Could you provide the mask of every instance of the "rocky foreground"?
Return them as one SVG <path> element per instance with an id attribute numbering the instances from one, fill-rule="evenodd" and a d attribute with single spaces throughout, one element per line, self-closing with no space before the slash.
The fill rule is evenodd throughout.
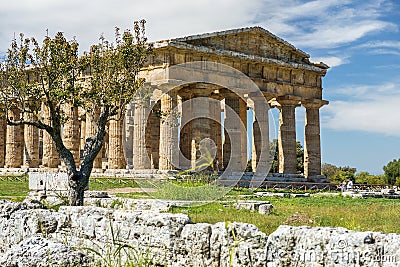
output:
<path id="1" fill-rule="evenodd" d="M 0 266 L 119 266 L 127 262 L 144 266 L 149 262 L 156 266 L 373 266 L 400 266 L 400 235 L 371 232 L 355 232 L 342 228 L 302 227 L 280 226 L 270 237 L 260 231 L 253 225 L 240 223 L 192 224 L 188 216 L 181 214 L 172 214 L 149 210 L 135 211 L 127 211 L 95 207 L 74 207 L 62 206 L 58 211 L 45 209 L 40 203 L 15 203 L 7 201 L 0 201 Z"/>

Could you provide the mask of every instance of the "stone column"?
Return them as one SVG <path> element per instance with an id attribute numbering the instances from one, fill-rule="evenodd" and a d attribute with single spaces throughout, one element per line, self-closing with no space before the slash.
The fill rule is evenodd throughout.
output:
<path id="1" fill-rule="evenodd" d="M 279 133 L 278 138 L 279 162 L 279 172 L 287 174 L 296 174 L 297 165 L 296 146 L 296 136 L 295 109 L 297 105 L 298 107 L 299 100 L 286 97 L 276 99 L 279 104 L 278 108 L 280 109 Z"/>
<path id="2" fill-rule="evenodd" d="M 320 126 L 319 109 L 324 105 L 328 103 L 327 101 L 302 101 L 302 105 L 306 108 L 305 129 L 304 142 L 304 175 L 308 178 L 312 178 L 321 175 L 321 157 L 320 134 Z"/>
<path id="3" fill-rule="evenodd" d="M 7 125 L 6 145 L 5 166 L 7 168 L 20 168 L 22 164 L 23 159 L 24 137 L 24 125 L 17 126 L 13 126 Z M 20 118 L 20 110 L 16 108 L 11 108 L 8 112 L 9 119 L 12 121 L 19 120 Z"/>
<path id="4" fill-rule="evenodd" d="M 160 111 L 161 107 L 160 102 L 155 103 L 153 102 L 155 104 L 152 104 L 153 108 L 149 116 L 150 118 L 148 121 L 146 133 L 146 140 L 149 139 L 151 143 L 151 163 L 153 168 L 158 169 L 159 167 L 159 163 L 160 141 Z"/>
<path id="5" fill-rule="evenodd" d="M 108 163 L 109 169 L 125 169 L 126 165 L 126 161 L 124 156 L 123 141 L 123 119 L 115 120 L 116 119 L 109 121 L 109 138 L 108 159 Z"/>
<path id="6" fill-rule="evenodd" d="M 125 123 L 125 129 L 126 139 L 125 137 L 126 144 L 125 148 L 126 150 L 125 154 L 128 167 L 132 167 L 133 165 L 133 148 L 134 128 L 134 103 L 129 103 L 126 108 Z"/>
<path id="7" fill-rule="evenodd" d="M 39 166 L 39 130 L 37 127 L 29 125 L 24 125 L 24 139 L 25 143 L 24 158 L 24 166 L 31 168 L 38 168 Z M 34 115 L 30 113 L 26 114 L 25 113 L 26 120 L 29 121 L 37 121 L 37 117 Z"/>
<path id="8" fill-rule="evenodd" d="M 192 145 L 192 115 L 193 117 L 192 110 L 192 104 L 190 101 L 193 95 L 189 94 L 184 94 L 180 96 L 182 100 L 181 125 L 182 125 L 180 133 L 180 149 L 181 153 L 180 164 L 180 169 L 187 170 L 191 168 L 191 161 L 192 155 L 191 151 Z"/>
<path id="9" fill-rule="evenodd" d="M 100 114 L 100 110 L 99 109 L 95 109 L 91 112 L 86 113 L 86 119 L 85 128 L 86 126 L 85 133 L 85 141 L 86 143 L 86 139 L 95 135 L 97 130 L 97 122 Z M 102 169 L 102 152 L 104 148 L 104 144 L 103 147 L 98 154 L 95 159 L 93 163 L 93 168 L 96 169 Z"/>
<path id="10" fill-rule="evenodd" d="M 51 137 L 44 129 L 43 132 L 43 150 L 42 165 L 43 167 L 52 168 L 57 168 L 60 163 L 59 156 L 59 155 L 57 151 L 56 146 Z M 49 109 L 45 104 L 42 104 L 42 110 L 43 122 L 46 124 L 51 125 Z"/>
<path id="11" fill-rule="evenodd" d="M 242 119 L 240 109 L 243 108 L 242 100 L 237 96 L 227 96 L 225 99 L 225 121 L 224 125 L 225 131 L 225 142 L 223 150 L 223 156 L 224 168 L 228 167 L 228 162 L 231 167 L 230 170 L 233 171 L 244 171 L 243 166 L 242 151 L 244 147 L 242 143 L 241 122 L 238 121 L 238 118 Z"/>
<path id="12" fill-rule="evenodd" d="M 6 121 L 2 114 L 0 112 L 0 168 L 3 168 L 5 164 L 5 158 L 6 140 L 6 130 L 7 128 Z"/>
<path id="13" fill-rule="evenodd" d="M 63 135 L 63 141 L 66 148 L 69 149 L 73 156 L 77 168 L 80 164 L 80 123 L 78 113 L 78 108 L 67 104 L 64 108 L 64 111 L 69 120 L 64 124 Z"/>
<path id="14" fill-rule="evenodd" d="M 265 97 L 259 96 L 261 97 L 252 97 L 254 104 L 254 111 L 253 134 L 253 138 L 252 161 L 252 168 L 253 172 L 257 172 L 257 166 L 259 166 L 261 170 L 269 171 L 270 167 L 270 154 L 269 125 L 268 114 L 269 106 L 268 101 Z M 264 153 L 261 156 L 261 151 Z M 264 128 L 262 130 L 260 126 Z"/>
<path id="15" fill-rule="evenodd" d="M 244 129 L 240 127 L 241 131 L 241 157 L 242 169 L 245 170 L 247 165 L 247 105 L 246 101 L 241 98 L 239 98 L 239 113 L 242 125 L 244 126 Z"/>
<path id="16" fill-rule="evenodd" d="M 177 93 L 171 90 L 163 94 L 161 98 L 161 112 L 163 116 L 160 123 L 160 137 L 159 170 L 172 170 L 176 167 L 174 165 L 179 163 L 178 142 L 178 124 L 177 103 Z"/>
<path id="17" fill-rule="evenodd" d="M 79 116 L 80 126 L 80 156 L 83 155 L 83 151 L 85 146 L 86 140 L 86 114 L 83 114 Z"/>
<path id="18" fill-rule="evenodd" d="M 148 154 L 148 146 L 150 145 L 149 140 L 146 140 L 146 133 L 147 123 L 149 118 L 150 108 L 150 103 L 147 101 L 137 98 L 139 99 L 135 99 L 134 116 L 134 127 L 133 150 L 133 165 L 135 170 L 150 169 L 151 167 L 151 162 L 150 158 Z"/>
<path id="19" fill-rule="evenodd" d="M 211 120 L 210 125 L 211 123 L 210 136 L 212 140 L 213 140 L 216 145 L 216 154 L 215 158 L 218 159 L 218 160 L 221 165 L 222 161 L 222 135 L 221 114 L 221 97 L 222 96 L 213 94 L 209 97 L 213 99 L 210 103 L 210 115 Z"/>
<path id="20" fill-rule="evenodd" d="M 211 153 L 211 151 L 206 151 L 210 149 L 207 143 L 202 143 L 207 146 L 201 148 L 200 143 L 205 139 L 210 137 L 210 105 L 210 101 L 208 100 L 209 92 L 206 88 L 201 89 L 192 89 L 193 95 L 194 100 L 192 108 L 193 120 L 191 125 L 192 129 L 192 159 L 191 157 L 192 164 L 192 168 L 195 168 L 201 166 L 205 167 L 206 164 L 212 164 L 212 159 L 208 158 L 204 158 L 199 161 L 201 156 L 201 152 L 206 153 Z"/>

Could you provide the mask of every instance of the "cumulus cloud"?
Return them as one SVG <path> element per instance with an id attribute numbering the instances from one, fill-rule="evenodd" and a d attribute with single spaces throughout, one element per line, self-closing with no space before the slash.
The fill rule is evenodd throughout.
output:
<path id="1" fill-rule="evenodd" d="M 336 67 L 341 65 L 350 63 L 350 62 L 346 56 L 342 57 L 334 56 L 330 56 L 326 57 L 312 57 L 309 59 L 313 62 L 323 62 L 327 64 L 330 68 Z"/>
<path id="2" fill-rule="evenodd" d="M 371 132 L 383 134 L 389 136 L 400 136 L 400 114 L 399 110 L 400 96 L 400 86 L 396 83 L 386 83 L 379 85 L 349 86 L 348 88 L 342 88 L 337 90 L 337 92 L 348 96 L 348 100 L 337 101 L 333 101 L 327 106 L 322 109 L 322 119 L 323 127 L 342 131 L 351 130 Z"/>
<path id="3" fill-rule="evenodd" d="M 0 25 L 4 25 L 0 28 L 0 50 L 4 50 L 13 38 L 14 33 L 24 32 L 28 36 L 42 37 L 46 35 L 46 28 L 51 36 L 62 30 L 70 39 L 75 35 L 83 49 L 87 49 L 93 43 L 97 42 L 100 34 L 104 33 L 107 38 L 112 39 L 115 25 L 123 29 L 132 28 L 132 22 L 143 18 L 147 20 L 148 37 L 152 40 L 157 40 L 231 28 L 247 26 L 252 23 L 256 10 L 259 10 L 262 1 L 228 0 L 215 1 L 211 0 L 186 1 L 176 0 L 154 0 L 142 1 L 120 0 L 111 1 L 103 0 L 94 1 L 66 0 L 59 1 L 43 0 L 23 0 L 19 1 L 7 1 L 1 4 L 0 15 Z"/>
<path id="4" fill-rule="evenodd" d="M 397 26 L 384 20 L 383 15 L 385 11 L 392 8 L 390 1 L 380 0 L 355 1 L 345 0 L 341 1 L 331 0 L 318 0 L 310 1 L 284 0 L 278 1 L 268 0 L 267 2 L 274 7 L 272 10 L 267 10 L 259 16 L 264 20 L 266 25 L 270 25 L 273 31 L 284 36 L 289 36 L 295 45 L 316 48 L 329 48 L 336 47 L 353 42 L 365 36 L 374 32 L 386 30 L 397 30 Z"/>

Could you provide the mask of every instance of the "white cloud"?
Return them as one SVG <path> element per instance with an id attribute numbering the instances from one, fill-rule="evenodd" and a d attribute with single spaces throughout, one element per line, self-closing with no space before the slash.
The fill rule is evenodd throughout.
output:
<path id="1" fill-rule="evenodd" d="M 3 1 L 0 5 L 0 40 L 0 50 L 4 51 L 9 44 L 15 33 L 24 32 L 28 36 L 44 37 L 47 28 L 52 36 L 58 31 L 64 31 L 69 38 L 76 36 L 83 49 L 87 49 L 93 43 L 97 42 L 99 35 L 103 33 L 109 38 L 113 37 L 114 26 L 118 26 L 123 29 L 132 27 L 132 21 L 144 18 L 148 21 L 147 27 L 149 39 L 155 40 L 239 27 L 244 27 L 258 24 L 287 39 L 298 46 L 317 48 L 334 47 L 349 43 L 373 32 L 385 30 L 394 30 L 396 26 L 383 20 L 382 15 L 386 10 L 390 9 L 389 0 L 369 0 L 363 1 L 341 0 L 316 0 L 312 1 L 296 0 L 251 0 L 198 0 L 194 1 L 172 0 L 152 0 L 142 1 L 120 0 L 111 1 L 105 0 L 92 1 L 70 0 L 61 0 L 57 1 L 49 0 L 21 0 L 17 1 Z"/>
<path id="2" fill-rule="evenodd" d="M 20 1 L 2 1 L 0 9 L 0 25 L 4 25 L 0 29 L 0 50 L 5 50 L 13 37 L 14 33 L 24 32 L 28 36 L 44 37 L 48 28 L 52 36 L 58 31 L 63 31 L 70 38 L 76 36 L 83 49 L 87 49 L 91 44 L 96 42 L 103 32 L 110 40 L 113 36 L 115 25 L 123 29 L 132 27 L 133 20 L 146 19 L 148 36 L 152 40 L 158 40 L 211 31 L 247 26 L 253 22 L 256 10 L 260 10 L 261 0 L 252 1 L 240 0 L 222 0 L 218 1 L 210 0 L 185 1 L 177 0 L 152 0 L 142 1 L 120 0 L 111 1 L 103 0 L 94 1 L 66 0 L 59 1 L 45 0 L 24 0 Z"/>
<path id="3" fill-rule="evenodd" d="M 312 57 L 309 59 L 313 62 L 323 62 L 327 64 L 330 68 L 336 67 L 341 65 L 350 63 L 350 62 L 347 57 L 327 56 L 329 57 Z"/>
<path id="4" fill-rule="evenodd" d="M 364 49 L 370 54 L 378 54 L 376 55 L 386 54 L 400 56 L 400 41 L 395 41 L 388 40 L 384 41 L 375 41 L 367 42 L 363 44 L 356 46 L 355 49 Z"/>
<path id="5" fill-rule="evenodd" d="M 350 86 L 347 88 L 338 89 L 337 92 L 349 96 L 347 101 L 331 101 L 330 104 L 322 109 L 322 119 L 323 127 L 344 131 L 352 130 L 378 133 L 390 136 L 400 136 L 400 85 L 393 83 L 388 83 L 380 85 Z"/>
<path id="6" fill-rule="evenodd" d="M 383 14 L 392 8 L 389 1 L 383 0 L 377 1 L 373 0 L 361 1 L 353 1 L 319 0 L 309 1 L 305 3 L 301 1 L 291 0 L 284 0 L 278 1 L 268 0 L 267 3 L 273 6 L 272 10 L 268 10 L 259 15 L 271 29 L 271 30 L 279 35 L 288 36 L 295 45 L 316 48 L 328 48 L 337 47 L 357 40 L 367 35 L 378 31 L 389 30 L 397 30 L 397 26 L 384 20 Z"/>

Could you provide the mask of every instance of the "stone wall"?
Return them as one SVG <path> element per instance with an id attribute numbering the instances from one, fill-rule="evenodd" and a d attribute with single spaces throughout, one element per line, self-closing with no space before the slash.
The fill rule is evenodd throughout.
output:
<path id="1" fill-rule="evenodd" d="M 59 266 L 71 266 L 90 265 L 95 259 L 85 256 L 87 251 L 72 251 L 71 247 L 90 247 L 100 252 L 108 253 L 113 250 L 112 243 L 129 244 L 161 266 L 331 266 L 396 266 L 400 258 L 400 235 L 369 232 L 360 232 L 350 231 L 343 228 L 320 228 L 281 226 L 269 236 L 261 232 L 253 225 L 242 223 L 223 223 L 210 224 L 204 223 L 192 224 L 187 215 L 163 213 L 152 211 L 130 211 L 116 210 L 97 207 L 61 207 L 59 211 L 45 210 L 41 204 L 27 203 L 16 203 L 0 201 L 0 266 L 38 266 L 33 264 L 41 258 L 43 266 L 50 266 L 50 262 L 57 262 Z M 75 252 L 76 257 L 72 258 L 65 251 Z M 64 251 L 64 262 L 60 257 Z M 39 251 L 38 256 L 31 251 Z M 47 254 L 42 251 L 48 249 Z"/>

